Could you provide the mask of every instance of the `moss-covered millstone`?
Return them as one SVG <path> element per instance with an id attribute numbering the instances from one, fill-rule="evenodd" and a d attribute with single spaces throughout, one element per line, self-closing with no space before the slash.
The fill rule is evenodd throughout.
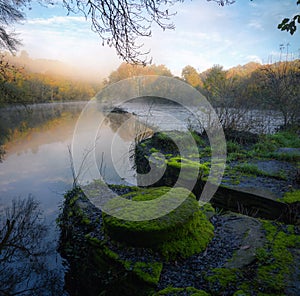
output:
<path id="1" fill-rule="evenodd" d="M 185 258 L 199 252 L 203 251 L 213 236 L 213 226 L 209 221 L 205 215 L 200 209 L 199 204 L 194 195 L 183 188 L 172 188 L 172 196 L 176 199 L 184 198 L 182 202 L 177 208 L 162 216 L 155 219 L 142 221 L 131 221 L 114 217 L 114 216 L 103 213 L 102 212 L 105 232 L 114 240 L 126 243 L 133 246 L 137 246 L 148 247 L 160 251 L 161 254 L 169 260 L 178 256 Z M 167 186 L 162 188 L 140 189 L 122 196 L 125 198 L 129 198 L 135 201 L 148 201 L 160 198 L 160 199 L 169 198 L 168 192 L 171 190 Z M 156 206 L 153 202 L 146 211 L 152 211 L 151 206 Z"/>
<path id="2" fill-rule="evenodd" d="M 70 268 L 66 276 L 66 288 L 70 295 L 111 296 L 153 296 L 164 295 L 168 296 L 225 295 L 243 296 L 250 295 L 267 295 L 271 296 L 292 295 L 299 295 L 300 230 L 298 226 L 284 224 L 271 221 L 255 219 L 233 213 L 215 212 L 209 203 L 200 204 L 200 210 L 210 217 L 215 226 L 214 237 L 204 253 L 200 253 L 186 259 L 176 258 L 176 262 L 166 260 L 150 248 L 137 248 L 114 242 L 104 234 L 101 210 L 95 207 L 84 194 L 78 187 L 65 195 L 64 208 L 58 221 L 61 229 L 60 251 L 63 257 L 68 260 Z M 119 188 L 117 192 L 126 192 L 132 191 L 139 196 L 143 190 L 135 188 Z M 174 254 L 176 244 L 171 240 L 164 246 Z M 182 238 L 177 243 L 191 253 L 188 247 L 189 242 Z"/>

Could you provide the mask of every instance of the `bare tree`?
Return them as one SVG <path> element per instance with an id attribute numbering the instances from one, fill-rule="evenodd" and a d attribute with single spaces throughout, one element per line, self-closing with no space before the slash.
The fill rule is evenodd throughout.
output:
<path id="1" fill-rule="evenodd" d="M 16 23 L 21 21 L 25 19 L 24 12 L 23 14 L 20 8 L 25 7 L 29 4 L 30 0 L 1 0 L 0 3 L 0 49 L 7 49 L 11 51 L 11 52 L 15 51 L 20 44 L 20 42 L 17 37 L 15 33 L 11 31 L 12 26 Z"/>
<path id="2" fill-rule="evenodd" d="M 296 60 L 291 62 L 285 61 L 263 66 L 259 71 L 254 74 L 258 89 L 257 95 L 259 95 L 265 107 L 280 111 L 283 117 L 284 127 L 286 127 L 290 124 L 294 124 L 299 120 L 300 116 L 300 60 Z"/>
<path id="3" fill-rule="evenodd" d="M 104 44 L 115 47 L 118 55 L 127 62 L 141 64 L 145 65 L 149 61 L 147 58 L 149 51 L 143 52 L 141 49 L 143 45 L 136 43 L 140 37 L 150 37 L 152 33 L 151 30 L 152 24 L 155 23 L 164 30 L 169 29 L 173 29 L 174 25 L 170 21 L 170 17 L 175 14 L 170 12 L 170 7 L 177 2 L 182 2 L 179 0 L 167 0 L 163 1 L 143 0 L 139 1 L 117 0 L 113 1 L 109 0 L 96 0 L 92 1 L 88 0 L 64 0 L 63 3 L 69 12 L 82 12 L 88 18 L 90 18 L 92 25 L 92 30 L 99 34 Z"/>
<path id="4" fill-rule="evenodd" d="M 203 90 L 209 100 L 215 108 L 223 128 L 227 131 L 236 130 L 242 128 L 245 130 L 250 130 L 253 123 L 247 120 L 246 114 L 251 108 L 251 102 L 246 99 L 247 87 L 247 81 L 242 79 L 236 75 L 232 75 L 227 71 L 223 70 L 223 66 L 216 65 L 207 72 L 203 78 Z"/>

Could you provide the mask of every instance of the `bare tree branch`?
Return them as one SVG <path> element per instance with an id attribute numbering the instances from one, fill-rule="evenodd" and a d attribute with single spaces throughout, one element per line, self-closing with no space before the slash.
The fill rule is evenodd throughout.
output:
<path id="1" fill-rule="evenodd" d="M 125 61 L 131 63 L 145 65 L 152 61 L 148 59 L 149 51 L 142 51 L 143 44 L 137 42 L 139 38 L 148 37 L 152 36 L 151 28 L 154 22 L 163 30 L 170 29 L 174 29 L 174 25 L 170 22 L 170 18 L 175 14 L 169 12 L 169 8 L 177 2 L 182 2 L 182 0 L 144 0 L 140 1 L 116 0 L 78 0 L 74 1 L 70 0 L 63 0 L 64 5 L 69 12 L 75 13 L 80 12 L 84 14 L 86 18 L 90 18 L 92 25 L 92 30 L 98 34 L 102 40 L 102 45 L 114 46 L 118 55 Z"/>
<path id="2" fill-rule="evenodd" d="M 25 19 L 25 15 L 22 13 L 21 8 L 29 6 L 30 0 L 0 0 L 0 49 L 7 49 L 12 52 L 16 51 L 17 48 L 21 43 L 16 34 L 12 32 L 12 26 L 16 23 L 21 21 Z"/>

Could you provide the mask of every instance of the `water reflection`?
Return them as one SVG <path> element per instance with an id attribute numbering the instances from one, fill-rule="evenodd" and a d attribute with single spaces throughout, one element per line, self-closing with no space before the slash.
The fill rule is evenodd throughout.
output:
<path id="1" fill-rule="evenodd" d="M 17 106 L 4 108 L 0 108 L 0 162 L 6 151 L 11 151 L 20 138 L 24 145 L 24 137 L 28 143 L 35 140 L 32 136 L 31 130 L 44 133 L 45 140 L 52 135 L 46 132 L 53 127 L 58 127 L 62 121 L 65 122 L 66 120 L 72 122 L 74 118 L 72 117 L 77 117 L 80 113 L 85 103 L 86 102 L 74 102 L 70 103 L 61 103 L 41 104 L 29 105 L 25 107 L 23 106 Z M 32 146 L 32 151 L 37 153 L 37 146 Z M 6 141 L 8 141 L 14 140 L 13 143 Z"/>
<path id="2" fill-rule="evenodd" d="M 0 295 L 13 295 L 18 292 L 23 291 L 20 295 L 62 295 L 63 277 L 64 270 L 61 257 L 56 251 L 59 234 L 55 220 L 60 212 L 59 208 L 62 204 L 63 195 L 71 186 L 71 174 L 67 146 L 71 141 L 73 131 L 78 115 L 78 108 L 70 104 L 70 112 L 67 112 L 67 106 L 51 108 L 45 105 L 43 112 L 39 106 L 31 107 L 37 109 L 30 115 L 33 122 L 27 121 L 32 128 L 18 134 L 13 141 L 6 144 L 6 154 L 3 161 L 0 165 L 0 207 L 1 211 L 0 236 L 0 245 L 3 240 L 17 212 L 21 212 L 25 222 L 31 224 L 14 230 L 21 234 L 21 230 L 26 230 L 22 246 L 12 249 L 12 244 L 1 250 L 0 277 Z M 18 116 L 19 110 L 10 110 L 10 115 L 6 114 L 6 118 L 12 120 Z M 32 204 L 32 215 L 23 215 L 24 211 L 20 208 L 30 209 L 29 204 Z M 28 201 L 27 195 L 33 195 L 37 199 Z M 20 197 L 21 201 L 15 201 L 15 197 Z M 35 224 L 29 222 L 35 217 Z M 55 119 L 55 111 L 59 117 Z M 26 247 L 32 254 L 25 251 Z M 4 119 L 1 112 L 1 121 Z M 10 221 L 7 225 L 7 216 Z M 64 112 L 56 112 L 58 109 Z M 35 206 L 39 203 L 39 209 Z M 23 200 L 27 200 L 25 205 Z M 11 208 L 7 211 L 3 209 Z"/>
<path id="3" fill-rule="evenodd" d="M 61 271 L 57 270 L 55 265 L 51 267 L 48 261 L 52 259 L 55 254 L 55 248 L 47 240 L 48 229 L 43 220 L 38 202 L 31 195 L 26 199 L 16 199 L 12 200 L 11 205 L 5 209 L 1 208 L 0 215 L 0 295 L 63 295 L 63 280 Z"/>
<path id="4" fill-rule="evenodd" d="M 62 274 L 64 269 L 60 255 L 55 250 L 59 238 L 59 234 L 55 220 L 60 212 L 63 200 L 63 195 L 72 185 L 72 178 L 68 148 L 71 143 L 73 132 L 78 116 L 78 109 L 76 112 L 67 114 L 56 119 L 51 117 L 49 122 L 43 122 L 41 126 L 37 126 L 6 145 L 7 152 L 3 161 L 0 165 L 0 191 L 1 227 L 0 242 L 3 241 L 7 228 L 4 208 L 11 207 L 13 198 L 20 196 L 23 201 L 29 194 L 35 196 L 43 215 L 43 221 L 47 226 L 47 231 L 40 231 L 40 235 L 32 233 L 36 239 L 34 246 L 27 246 L 41 253 L 37 256 L 26 256 L 21 260 L 25 253 L 18 250 L 18 256 L 14 257 L 4 263 L 2 256 L 6 256 L 1 252 L 0 280 L 1 294 L 8 293 L 13 294 L 24 289 L 37 289 L 34 291 L 21 293 L 21 295 L 51 295 L 54 282 L 58 281 L 60 287 Z M 104 129 L 99 140 L 100 153 L 110 151 L 110 145 L 107 139 L 116 134 L 118 139 L 114 142 L 116 147 L 130 145 L 134 139 L 134 131 L 137 127 L 129 114 L 117 114 L 107 118 L 103 125 Z M 107 161 L 104 166 L 107 174 L 112 182 L 117 181 Z M 82 136 L 88 134 L 90 130 L 82 130 Z M 104 119 L 103 114 L 97 112 L 97 116 Z M 43 290 L 38 290 L 41 284 L 45 285 Z M 125 166 L 125 173 L 128 174 L 129 168 Z M 10 116 L 14 119 L 18 114 Z M 60 293 L 54 294 L 52 295 L 63 295 Z M 45 106 L 49 110 L 53 110 L 49 107 Z M 119 127 L 124 124 L 123 129 Z"/>
<path id="5" fill-rule="evenodd" d="M 85 109 L 83 114 L 81 114 L 79 123 L 74 133 L 72 145 L 72 154 L 74 158 L 75 175 L 78 180 L 79 184 L 85 184 L 97 179 L 103 179 L 108 183 L 121 184 L 123 183 L 136 184 L 134 165 L 130 157 L 133 150 L 137 135 L 142 133 L 151 135 L 152 131 L 139 121 L 138 117 L 129 113 L 116 113 L 112 112 L 107 114 L 97 107 L 96 102 L 91 102 Z"/>

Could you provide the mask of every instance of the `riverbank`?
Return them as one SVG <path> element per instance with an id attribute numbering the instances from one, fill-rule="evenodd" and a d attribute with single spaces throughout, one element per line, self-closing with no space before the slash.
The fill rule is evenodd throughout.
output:
<path id="1" fill-rule="evenodd" d="M 227 141 L 227 159 L 224 177 L 210 204 L 199 203 L 197 211 L 205 215 L 213 229 L 213 235 L 202 250 L 194 251 L 187 256 L 177 251 L 176 256 L 167 256 L 148 238 L 143 246 L 134 244 L 139 240 L 139 236 L 135 239 L 134 231 L 129 227 L 139 228 L 138 224 L 125 223 L 128 237 L 124 239 L 124 226 L 117 221 L 111 220 L 113 228 L 107 226 L 105 220 L 106 215 L 90 201 L 84 193 L 79 187 L 66 194 L 63 211 L 59 219 L 61 234 L 60 252 L 69 263 L 70 268 L 66 276 L 67 291 L 72 295 L 143 295 L 147 296 L 170 295 L 299 295 L 300 257 L 299 251 L 300 245 L 299 210 L 300 198 L 298 169 L 300 158 L 299 148 L 300 142 L 299 138 L 290 133 L 282 132 L 277 134 L 259 137 L 252 142 L 233 140 Z M 198 151 L 190 151 L 188 146 L 184 156 L 178 155 L 172 137 L 176 137 L 184 142 L 184 133 L 176 132 L 171 138 L 159 132 L 142 141 L 136 146 L 135 161 L 138 173 L 146 173 L 155 166 L 166 165 L 166 170 L 161 179 L 151 186 L 150 190 L 160 190 L 161 186 L 173 187 L 182 168 L 185 173 L 180 186 L 190 181 L 189 168 L 199 170 L 193 192 L 198 200 L 209 172 L 211 152 L 207 147 L 206 139 L 193 132 Z M 111 184 L 110 189 L 126 200 L 135 190 L 148 201 L 148 189 Z M 91 186 L 94 198 L 103 197 L 100 191 Z M 172 241 L 172 230 L 167 237 Z M 111 229 L 120 233 L 112 233 Z"/>
<path id="2" fill-rule="evenodd" d="M 157 252 L 150 248 L 135 247 L 114 241 L 104 232 L 102 214 L 85 196 L 81 190 L 77 189 L 66 194 L 65 199 L 64 210 L 59 220 L 60 227 L 62 231 L 60 251 L 70 264 L 70 268 L 66 276 L 66 286 L 71 295 L 91 295 L 234 295 L 257 295 L 261 293 L 265 295 L 299 295 L 299 264 L 300 230 L 298 226 L 287 225 L 273 221 L 262 220 L 253 218 L 240 214 L 222 211 L 215 211 L 209 207 L 201 209 L 209 218 L 214 227 L 214 237 L 204 250 L 187 258 L 165 259 Z M 113 189 L 122 193 L 132 189 L 121 187 Z"/>

